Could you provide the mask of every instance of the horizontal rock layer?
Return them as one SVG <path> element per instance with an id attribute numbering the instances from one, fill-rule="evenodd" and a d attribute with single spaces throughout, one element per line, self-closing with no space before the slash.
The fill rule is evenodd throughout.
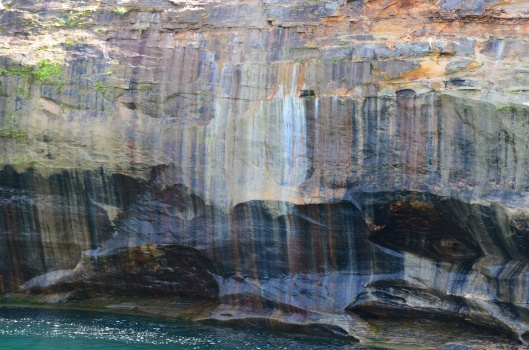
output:
<path id="1" fill-rule="evenodd" d="M 458 325 L 472 341 L 514 343 L 529 342 L 527 270 L 529 237 L 528 70 L 526 66 L 529 6 L 520 1 L 295 1 L 133 0 L 65 3 L 52 1 L 6 0 L 0 2 L 0 288 L 1 294 L 59 295 L 55 300 L 76 301 L 97 298 L 163 298 L 174 296 L 204 300 L 211 305 L 207 320 L 246 323 L 335 336 L 364 342 L 383 341 L 436 346 L 452 340 L 449 332 L 433 340 L 426 336 L 435 324 Z M 424 334 L 424 340 L 390 334 L 387 327 Z M 424 323 L 413 326 L 405 321 L 420 319 Z M 496 338 L 487 340 L 492 330 Z"/>

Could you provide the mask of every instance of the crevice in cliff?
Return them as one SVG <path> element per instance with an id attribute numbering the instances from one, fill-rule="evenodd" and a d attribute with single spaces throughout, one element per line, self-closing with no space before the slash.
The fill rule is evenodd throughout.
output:
<path id="1" fill-rule="evenodd" d="M 305 97 L 308 98 L 315 98 L 316 96 L 315 91 L 313 90 L 301 90 L 299 93 L 299 97 L 301 98 Z"/>
<path id="2" fill-rule="evenodd" d="M 417 192 L 397 192 L 393 193 L 380 193 L 362 205 L 364 211 L 371 226 L 369 239 L 374 243 L 400 252 L 404 252 L 438 261 L 454 262 L 465 261 L 477 261 L 480 257 L 491 256 L 508 260 L 526 261 L 528 255 L 527 250 L 529 242 L 523 240 L 513 241 L 513 237 L 522 237 L 524 228 L 511 222 L 513 220 L 503 207 L 495 205 L 471 204 L 452 198 Z"/>
<path id="3" fill-rule="evenodd" d="M 375 214 L 377 228 L 370 233 L 370 240 L 375 243 L 400 252 L 407 252 L 436 260 L 455 261 L 476 260 L 484 254 L 463 221 L 453 215 L 450 211 L 450 207 L 442 204 L 438 205 L 428 201 L 422 201 L 420 197 L 416 199 L 412 196 L 390 204 L 385 208 L 388 212 Z M 377 220 L 381 216 L 388 216 L 382 221 Z"/>

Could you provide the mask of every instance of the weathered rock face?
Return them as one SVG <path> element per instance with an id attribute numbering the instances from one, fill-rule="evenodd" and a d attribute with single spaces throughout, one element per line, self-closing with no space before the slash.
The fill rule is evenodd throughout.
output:
<path id="1" fill-rule="evenodd" d="M 449 332 L 464 329 L 456 338 L 509 343 L 529 342 L 529 108 L 529 42 L 529 5 L 522 1 L 460 1 L 320 0 L 316 1 L 248 0 L 244 1 L 110 0 L 68 3 L 56 1 L 3 0 L 0 4 L 0 293 L 60 294 L 62 301 L 96 298 L 181 296 L 213 301 L 208 320 L 249 323 L 337 336 L 368 342 L 376 339 L 405 344 L 438 345 L 451 340 Z M 431 324 L 449 324 L 445 336 L 413 338 L 405 334 L 407 328 L 419 334 Z M 423 320 L 415 327 L 405 320 Z M 485 339 L 492 330 L 497 333 L 491 341 Z"/>

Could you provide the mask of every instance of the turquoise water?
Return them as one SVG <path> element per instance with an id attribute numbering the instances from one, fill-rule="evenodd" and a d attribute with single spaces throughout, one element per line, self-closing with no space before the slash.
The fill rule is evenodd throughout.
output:
<path id="1" fill-rule="evenodd" d="M 6 307 L 0 307 L 0 349 L 77 350 L 100 349 L 154 349 L 158 350 L 169 349 L 213 349 L 217 350 L 240 349 L 322 349 L 376 349 L 338 340 L 293 336 L 281 333 L 251 329 L 204 325 L 137 316 L 121 315 L 71 310 L 60 310 Z"/>

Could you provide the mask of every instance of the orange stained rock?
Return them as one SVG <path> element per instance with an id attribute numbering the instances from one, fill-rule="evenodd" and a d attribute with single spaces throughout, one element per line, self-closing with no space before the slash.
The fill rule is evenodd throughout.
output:
<path id="1" fill-rule="evenodd" d="M 446 67 L 450 61 L 442 56 L 439 52 L 437 52 L 427 56 L 424 60 L 419 62 L 420 66 L 406 73 L 399 78 L 393 79 L 392 82 L 401 81 L 410 81 L 432 79 L 445 77 Z"/>
<path id="2" fill-rule="evenodd" d="M 322 19 L 322 22 L 327 24 L 332 23 L 336 23 L 344 21 L 344 20 L 348 18 L 345 16 L 335 15 L 337 16 L 332 16 L 326 17 Z"/>

